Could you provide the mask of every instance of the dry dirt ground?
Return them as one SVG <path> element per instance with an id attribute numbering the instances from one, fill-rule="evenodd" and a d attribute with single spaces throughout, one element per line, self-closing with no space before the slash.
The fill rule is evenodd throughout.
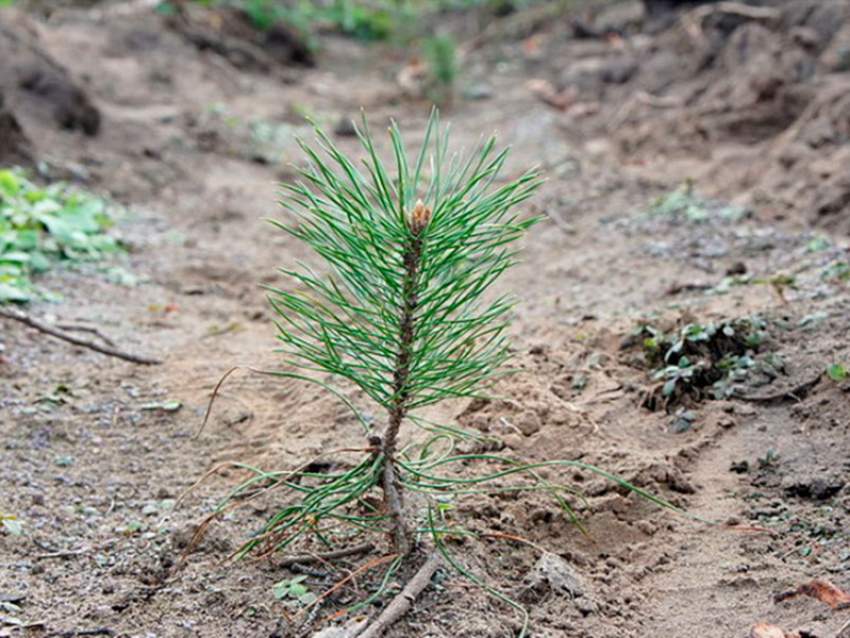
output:
<path id="1" fill-rule="evenodd" d="M 848 385 L 822 375 L 830 363 L 850 363 L 848 281 L 823 274 L 825 267 L 848 258 L 850 211 L 847 51 L 832 42 L 847 32 L 847 3 L 785 2 L 770 19 L 711 15 L 650 35 L 613 16 L 614 30 L 597 20 L 602 37 L 574 39 L 567 19 L 517 25 L 467 49 L 454 104 L 445 109 L 458 147 L 494 131 L 513 148 L 509 173 L 540 164 L 549 181 L 522 212 L 547 216 L 527 237 L 522 263 L 500 281 L 499 288 L 517 293 L 515 374 L 497 388 L 505 400 L 441 406 L 439 419 L 499 436 L 505 453 L 525 460 L 574 459 L 614 472 L 715 526 L 664 510 L 586 472 L 550 472 L 586 495 L 575 502 L 586 536 L 542 493 L 459 498 L 450 514 L 476 531 L 522 536 L 534 545 L 497 538 L 463 541 L 452 548 L 467 570 L 528 607 L 533 637 L 747 636 L 751 625 L 763 619 L 812 638 L 850 637 L 850 613 L 804 597 L 775 603 L 774 596 L 818 576 L 850 588 L 850 410 Z M 204 432 L 195 437 L 216 380 L 235 364 L 277 369 L 271 314 L 258 284 L 280 284 L 275 268 L 309 255 L 261 219 L 278 216 L 275 183 L 293 176 L 285 163 L 300 160 L 291 136 L 309 133 L 301 116 L 306 113 L 331 130 L 364 107 L 376 132 L 392 117 L 415 140 L 428 116 L 428 103 L 403 96 L 396 77 L 408 60 L 396 49 L 328 37 L 312 68 L 263 58 L 259 63 L 197 47 L 143 4 L 56 10 L 46 22 L 8 12 L 0 21 L 50 56 L 83 91 L 28 93 L 4 85 L 5 100 L 27 138 L 22 151 L 47 162 L 57 176 L 76 179 L 128 206 L 116 229 L 131 250 L 121 265 L 138 280 L 132 287 L 107 282 L 96 269 L 59 269 L 40 282 L 63 295 L 61 302 L 30 307 L 35 314 L 99 326 L 125 349 L 163 358 L 161 366 L 136 366 L 54 341 L 12 322 L 0 322 L 5 349 L 0 367 L 0 508 L 26 522 L 22 537 L 0 536 L 0 634 L 153 637 L 311 635 L 272 594 L 273 583 L 296 575 L 272 561 L 219 564 L 280 505 L 272 497 L 233 511 L 212 526 L 179 571 L 172 570 L 197 523 L 245 474 L 222 467 L 175 508 L 175 499 L 213 467 L 231 459 L 270 469 L 290 468 L 327 449 L 363 446 L 359 430 L 344 408 L 316 388 L 238 372 L 227 381 Z M 736 397 L 650 410 L 643 404 L 658 384 L 629 337 L 642 322 L 667 327 L 757 315 L 764 318 L 770 350 L 784 362 L 776 376 L 748 376 Z M 390 636 L 515 636 L 521 615 L 446 568 Z M 747 209 L 742 215 L 664 213 L 653 201 L 681 186 Z M 569 589 L 531 581 L 540 546 L 566 560 L 572 570 Z M 309 573 L 306 583 L 317 594 L 387 548 Z M 320 621 L 359 592 L 347 587 L 309 618 Z M 176 413 L 143 408 L 168 398 L 183 402 Z M 71 115 L 38 102 L 59 93 Z M 334 141 L 356 154 L 357 142 L 342 130 Z M 746 272 L 749 285 L 728 285 L 729 274 Z M 772 286 L 783 275 L 794 275 L 795 286 Z M 11 616 L 34 627 L 15 630 Z M 88 102 L 100 112 L 95 127 Z"/>

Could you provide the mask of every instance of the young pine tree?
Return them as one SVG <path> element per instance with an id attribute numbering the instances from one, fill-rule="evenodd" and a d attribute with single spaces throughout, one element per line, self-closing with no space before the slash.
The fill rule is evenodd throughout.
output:
<path id="1" fill-rule="evenodd" d="M 269 298 L 279 317 L 279 335 L 288 363 L 314 374 L 331 373 L 349 380 L 384 410 L 385 422 L 380 434 L 369 431 L 374 450 L 362 473 L 310 505 L 322 511 L 338 501 L 349 503 L 380 483 L 386 507 L 376 517 L 387 522 L 397 551 L 405 555 L 410 547 L 403 506 L 403 486 L 410 477 L 399 453 L 400 426 L 418 410 L 450 398 L 478 396 L 509 355 L 506 331 L 512 300 L 504 295 L 485 302 L 481 297 L 515 260 L 515 242 L 536 219 L 522 217 L 515 206 L 528 198 L 541 183 L 539 172 L 531 171 L 514 180 L 498 181 L 508 150 L 496 151 L 494 137 L 483 142 L 468 155 L 448 154 L 448 128 L 441 128 L 436 110 L 430 118 L 421 147 L 411 162 L 396 124 L 389 128 L 393 165 L 383 164 L 365 123 L 359 134 L 366 158 L 359 166 L 346 157 L 320 129 L 316 128 L 318 149 L 300 143 L 309 160 L 296 184 L 287 185 L 282 205 L 293 217 L 291 223 L 275 225 L 310 246 L 325 265 L 320 273 L 305 266 L 284 270 L 295 285 L 287 290 L 269 289 Z"/>

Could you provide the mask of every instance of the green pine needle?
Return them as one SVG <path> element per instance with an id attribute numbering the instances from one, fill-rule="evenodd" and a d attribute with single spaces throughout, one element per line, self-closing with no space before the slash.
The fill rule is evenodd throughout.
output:
<path id="1" fill-rule="evenodd" d="M 305 266 L 283 270 L 294 282 L 293 290 L 269 289 L 269 299 L 279 316 L 279 338 L 290 363 L 309 371 L 336 374 L 353 382 L 378 404 L 405 417 L 408 412 L 449 398 L 476 396 L 496 369 L 508 358 L 507 315 L 513 301 L 503 296 L 484 304 L 480 298 L 499 276 L 515 262 L 513 244 L 537 218 L 521 219 L 513 207 L 528 198 L 541 183 L 540 174 L 534 170 L 501 186 L 496 182 L 508 152 L 495 150 L 495 138 L 484 141 L 469 155 L 448 154 L 448 127 L 441 128 L 436 109 L 430 118 L 421 149 L 410 164 L 398 127 L 393 123 L 388 131 L 394 157 L 390 166 L 383 164 L 365 123 L 359 135 L 366 157 L 360 166 L 345 156 L 317 126 L 317 148 L 299 142 L 310 161 L 297 183 L 287 186 L 282 204 L 293 216 L 294 224 L 272 223 L 309 245 L 324 263 L 326 276 Z M 410 217 L 420 200 L 427 218 L 417 233 Z"/>

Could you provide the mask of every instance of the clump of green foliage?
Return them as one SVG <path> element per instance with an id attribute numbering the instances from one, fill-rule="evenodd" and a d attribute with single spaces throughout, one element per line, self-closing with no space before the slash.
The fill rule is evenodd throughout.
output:
<path id="1" fill-rule="evenodd" d="M 850 281 L 850 262 L 842 259 L 838 259 L 831 262 L 824 267 L 821 274 L 823 279 L 833 283 L 841 283 Z"/>
<path id="2" fill-rule="evenodd" d="M 364 41 L 374 41 L 387 39 L 391 34 L 399 18 L 397 14 L 403 4 L 386 0 L 378 0 L 366 3 L 349 0 L 298 0 L 294 2 L 282 2 L 278 0 L 194 0 L 203 5 L 226 4 L 240 9 L 258 30 L 267 30 L 280 21 L 308 35 L 319 29 L 330 28 Z M 167 0 L 163 1 L 160 6 L 160 12 L 168 13 L 173 10 Z"/>
<path id="3" fill-rule="evenodd" d="M 114 209 L 105 198 L 60 182 L 42 188 L 29 180 L 22 169 L 0 170 L 0 302 L 25 302 L 46 294 L 32 282 L 32 277 L 49 269 L 58 261 L 97 260 L 104 256 L 121 250 L 119 242 L 105 232 L 112 226 L 112 213 Z"/>
<path id="4" fill-rule="evenodd" d="M 748 216 L 747 210 L 727 205 L 721 202 L 705 199 L 697 194 L 692 183 L 687 183 L 680 187 L 656 198 L 645 212 L 646 216 L 664 218 L 680 223 L 691 224 L 703 223 L 711 220 L 728 221 L 737 221 Z"/>
<path id="5" fill-rule="evenodd" d="M 830 380 L 839 383 L 844 381 L 850 378 L 850 371 L 846 365 L 838 363 L 834 363 L 827 367 L 826 373 Z"/>
<path id="6" fill-rule="evenodd" d="M 454 88 L 457 72 L 456 45 L 454 39 L 449 36 L 437 35 L 426 38 L 423 42 L 423 49 L 424 57 L 428 64 L 433 95 L 431 97 L 434 102 L 440 104 L 451 102 L 453 98 Z"/>
<path id="7" fill-rule="evenodd" d="M 393 163 L 385 165 L 364 121 L 358 133 L 366 159 L 356 165 L 317 126 L 315 146 L 300 142 L 309 163 L 298 170 L 301 180 L 286 186 L 281 204 L 291 215 L 290 223 L 272 223 L 312 249 L 319 263 L 281 270 L 293 284 L 287 289 L 268 288 L 269 300 L 277 314 L 278 336 L 288 369 L 265 374 L 317 384 L 345 403 L 363 427 L 366 445 L 363 449 L 327 451 L 296 470 L 268 472 L 242 465 L 252 476 L 236 488 L 198 528 L 196 539 L 213 518 L 257 495 L 276 489 L 278 508 L 264 526 L 233 553 L 233 557 L 266 556 L 310 543 L 328 548 L 344 546 L 366 533 L 390 538 L 394 552 L 361 568 L 383 565 L 385 570 L 370 594 L 346 611 L 360 609 L 382 595 L 402 561 L 426 540 L 457 570 L 527 616 L 521 605 L 481 582 L 450 554 L 444 539 L 477 535 L 450 516 L 450 500 L 463 495 L 496 491 L 544 491 L 577 524 L 567 499 L 576 493 L 571 487 L 540 476 L 540 468 L 592 471 L 663 506 L 670 505 L 604 471 L 574 460 L 526 463 L 490 452 L 458 452 L 457 443 L 483 437 L 423 418 L 419 411 L 447 399 L 482 397 L 511 354 L 507 331 L 513 299 L 484 293 L 517 260 L 514 244 L 537 219 L 523 217 L 514 209 L 541 185 L 541 175 L 533 170 L 505 183 L 497 179 L 507 160 L 507 150 L 496 150 L 494 137 L 483 141 L 468 155 L 448 153 L 448 128 L 441 127 L 435 110 L 427 126 L 421 148 L 411 159 L 395 123 L 388 129 Z M 335 380 L 360 389 L 385 415 L 378 425 L 358 410 Z M 299 582 L 280 581 L 274 594 L 290 603 L 307 600 L 308 590 Z M 420 434 L 407 443 L 399 436 L 404 423 L 418 427 Z"/>
<path id="8" fill-rule="evenodd" d="M 720 399 L 732 397 L 740 392 L 741 384 L 757 372 L 772 380 L 785 370 L 779 355 L 761 352 L 769 339 L 766 323 L 759 316 L 704 324 L 691 323 L 675 330 L 666 332 L 650 325 L 641 325 L 632 334 L 629 343 L 639 343 L 647 366 L 653 369 L 653 378 L 661 383 L 645 396 L 644 404 L 652 409 L 669 408 L 674 405 L 706 398 Z"/>

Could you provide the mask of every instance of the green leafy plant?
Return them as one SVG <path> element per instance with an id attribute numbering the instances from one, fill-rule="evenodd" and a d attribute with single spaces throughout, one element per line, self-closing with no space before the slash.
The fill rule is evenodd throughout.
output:
<path id="1" fill-rule="evenodd" d="M 267 29 L 277 22 L 286 22 L 305 34 L 309 34 L 321 26 L 329 27 L 360 40 L 368 41 L 383 40 L 390 36 L 396 24 L 396 3 L 382 0 L 369 3 L 355 2 L 351 0 L 331 0 L 324 2 L 317 0 L 301 0 L 290 3 L 284 3 L 277 0 L 224 0 L 224 2 L 242 9 L 256 28 L 263 30 Z M 211 4 L 211 0 L 206 0 L 204 4 Z"/>
<path id="2" fill-rule="evenodd" d="M 772 353 L 757 356 L 767 338 L 766 323 L 757 316 L 743 319 L 725 320 L 719 323 L 688 324 L 668 334 L 650 325 L 641 325 L 632 334 L 633 339 L 640 343 L 646 363 L 654 369 L 653 379 L 663 382 L 644 398 L 644 404 L 651 408 L 671 406 L 688 399 L 699 400 L 705 395 L 715 399 L 728 398 L 738 393 L 740 384 L 757 371 L 772 380 L 784 370 L 781 357 Z"/>
<path id="3" fill-rule="evenodd" d="M 831 364 L 826 371 L 828 377 L 834 382 L 839 383 L 850 378 L 850 372 L 846 366 L 842 364 Z"/>
<path id="4" fill-rule="evenodd" d="M 105 233 L 112 225 L 111 216 L 112 208 L 106 200 L 91 193 L 58 182 L 42 188 L 27 179 L 23 170 L 19 169 L 0 170 L 0 302 L 24 302 L 44 294 L 32 283 L 32 276 L 47 270 L 58 260 L 97 260 L 107 254 L 119 252 L 121 248 L 117 240 Z"/>
<path id="5" fill-rule="evenodd" d="M 691 182 L 687 182 L 683 186 L 657 197 L 645 212 L 647 216 L 667 218 L 677 222 L 693 224 L 703 223 L 713 220 L 732 222 L 740 220 L 748 215 L 748 211 L 711 200 L 704 199 L 697 194 Z"/>
<path id="6" fill-rule="evenodd" d="M 0 514 L 0 529 L 12 536 L 20 536 L 23 532 L 23 522 L 15 516 L 11 515 Z"/>
<path id="7" fill-rule="evenodd" d="M 273 593 L 275 598 L 279 600 L 284 599 L 292 599 L 305 604 L 309 604 L 316 599 L 316 595 L 309 590 L 307 586 L 303 584 L 307 577 L 306 575 L 300 575 L 289 579 L 285 579 L 277 582 L 273 587 Z"/>
<path id="8" fill-rule="evenodd" d="M 396 124 L 389 127 L 392 169 L 382 161 L 366 124 L 358 131 L 366 159 L 359 166 L 342 153 L 317 126 L 315 146 L 300 142 L 309 164 L 299 169 L 301 181 L 285 186 L 283 204 L 292 221 L 274 225 L 310 247 L 323 264 L 281 270 L 293 284 L 288 290 L 268 288 L 268 297 L 276 313 L 280 350 L 291 369 L 264 373 L 316 384 L 346 403 L 361 424 L 368 445 L 362 449 L 330 451 L 292 471 L 268 472 L 237 463 L 252 476 L 237 487 L 199 527 L 199 535 L 213 518 L 246 501 L 246 492 L 277 490 L 283 504 L 257 533 L 234 552 L 234 558 L 272 555 L 311 537 L 323 547 L 344 546 L 362 534 L 377 533 L 391 538 L 393 552 L 360 568 L 388 565 L 376 588 L 347 611 L 363 608 L 383 593 L 399 565 L 427 538 L 455 569 L 479 583 L 449 552 L 444 539 L 475 534 L 451 518 L 450 500 L 462 495 L 515 490 L 519 492 L 542 491 L 550 495 L 571 520 L 578 522 L 567 501 L 576 491 L 541 476 L 541 468 L 590 470 L 661 505 L 673 506 L 600 469 L 575 461 L 522 462 L 499 454 L 456 451 L 458 441 L 483 438 L 425 418 L 419 411 L 444 400 L 484 396 L 510 355 L 507 331 L 512 298 L 487 294 L 492 284 L 515 262 L 517 250 L 513 245 L 537 219 L 521 217 L 515 207 L 531 196 L 541 183 L 540 173 L 531 170 L 512 180 L 498 182 L 508 151 L 496 149 L 494 137 L 481 142 L 468 156 L 448 153 L 448 129 L 440 126 L 436 110 L 430 118 L 420 150 L 410 159 Z M 379 427 L 361 414 L 335 380 L 356 387 L 384 412 Z M 405 444 L 400 435 L 404 422 L 418 427 L 421 433 Z M 282 595 L 292 597 L 292 580 L 278 588 Z M 487 588 L 504 602 L 522 609 L 505 595 Z"/>
<path id="9" fill-rule="evenodd" d="M 456 45 L 454 39 L 448 36 L 436 35 L 426 38 L 423 42 L 423 52 L 429 68 L 433 95 L 431 96 L 434 102 L 441 104 L 451 102 L 453 96 L 455 80 L 457 75 Z"/>

